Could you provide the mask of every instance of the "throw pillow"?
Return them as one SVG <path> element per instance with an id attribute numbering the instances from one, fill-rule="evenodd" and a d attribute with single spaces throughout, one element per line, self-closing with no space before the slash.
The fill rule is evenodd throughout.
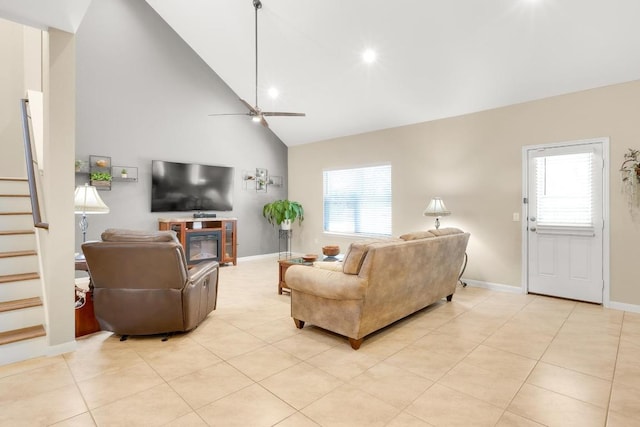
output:
<path id="1" fill-rule="evenodd" d="M 357 275 L 359 272 L 370 245 L 382 242 L 389 241 L 389 239 L 370 239 L 352 243 L 349 247 L 343 259 L 343 272 L 347 274 Z"/>

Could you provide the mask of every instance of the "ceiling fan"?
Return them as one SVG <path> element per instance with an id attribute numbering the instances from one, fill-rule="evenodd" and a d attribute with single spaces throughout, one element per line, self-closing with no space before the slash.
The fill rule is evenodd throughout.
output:
<path id="1" fill-rule="evenodd" d="M 279 116 L 302 117 L 306 116 L 306 113 L 283 112 L 262 111 L 258 105 L 258 9 L 262 9 L 262 4 L 260 0 L 252 0 L 255 11 L 255 93 L 256 98 L 255 106 L 253 106 L 243 99 L 239 100 L 248 108 L 249 112 L 247 113 L 230 113 L 210 114 L 210 116 L 233 115 L 247 115 L 251 117 L 253 121 L 260 122 L 264 127 L 269 127 L 265 117 L 272 116 Z"/>

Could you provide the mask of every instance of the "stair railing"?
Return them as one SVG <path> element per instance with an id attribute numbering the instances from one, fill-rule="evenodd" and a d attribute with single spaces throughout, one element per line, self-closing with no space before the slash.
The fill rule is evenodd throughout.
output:
<path id="1" fill-rule="evenodd" d="M 35 227 L 45 229 L 49 229 L 49 224 L 43 221 L 38 196 L 36 178 L 34 164 L 35 164 L 32 147 L 28 108 L 28 99 L 21 99 L 23 136 L 24 144 L 28 183 L 30 191 L 30 198 L 32 209 L 33 222 Z"/>

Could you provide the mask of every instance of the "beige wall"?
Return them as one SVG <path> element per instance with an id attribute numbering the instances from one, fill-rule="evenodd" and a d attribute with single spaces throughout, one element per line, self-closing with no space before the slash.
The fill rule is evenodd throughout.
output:
<path id="1" fill-rule="evenodd" d="M 521 223 L 512 221 L 513 213 L 521 213 L 522 183 L 522 146 L 610 136 L 611 148 L 610 157 L 611 302 L 640 305 L 640 288 L 637 284 L 636 274 L 637 252 L 635 242 L 640 239 L 640 225 L 633 223 L 622 195 L 618 169 L 628 147 L 640 149 L 640 128 L 637 117 L 640 106 L 640 81 L 636 81 L 507 107 L 474 114 L 292 147 L 289 151 L 289 198 L 301 202 L 305 208 L 305 222 L 294 230 L 293 251 L 318 253 L 324 243 L 337 243 L 345 248 L 352 239 L 322 234 L 322 170 L 390 163 L 393 171 L 393 235 L 413 230 L 433 228 L 433 218 L 421 216 L 431 196 L 441 196 L 454 215 L 442 219 L 443 227 L 456 226 L 470 232 L 469 264 L 464 277 L 474 280 L 517 287 L 521 286 Z"/>
<path id="2" fill-rule="evenodd" d="M 0 177 L 26 177 L 20 116 L 20 99 L 25 97 L 24 78 L 24 47 L 22 42 L 23 38 L 23 26 L 12 22 L 0 19 L 0 58 L 2 58 L 2 66 L 0 66 L 0 145 L 2 152 L 0 159 Z"/>
<path id="3" fill-rule="evenodd" d="M 44 269 L 45 291 L 48 313 L 48 337 L 51 354 L 75 349 L 75 314 L 72 306 L 69 302 L 74 294 L 74 269 L 72 261 L 74 257 L 74 238 L 76 230 L 73 209 L 75 134 L 75 44 L 76 40 L 74 34 L 52 29 L 45 36 L 45 47 L 43 53 L 44 72 L 45 114 L 45 147 L 44 151 L 45 167 L 43 183 L 46 208 L 46 221 L 50 223 L 49 231 L 38 231 L 41 241 Z"/>

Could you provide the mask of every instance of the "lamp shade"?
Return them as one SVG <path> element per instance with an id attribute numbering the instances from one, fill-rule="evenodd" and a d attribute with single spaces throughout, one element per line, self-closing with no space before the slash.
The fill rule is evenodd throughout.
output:
<path id="1" fill-rule="evenodd" d="M 451 211 L 448 210 L 440 197 L 432 198 L 427 207 L 423 213 L 426 216 L 437 216 L 435 217 L 451 215 Z"/>
<path id="2" fill-rule="evenodd" d="M 87 184 L 76 187 L 74 199 L 74 210 L 76 214 L 105 214 L 110 212 L 108 207 L 101 198 L 98 193 L 96 187 Z"/>

